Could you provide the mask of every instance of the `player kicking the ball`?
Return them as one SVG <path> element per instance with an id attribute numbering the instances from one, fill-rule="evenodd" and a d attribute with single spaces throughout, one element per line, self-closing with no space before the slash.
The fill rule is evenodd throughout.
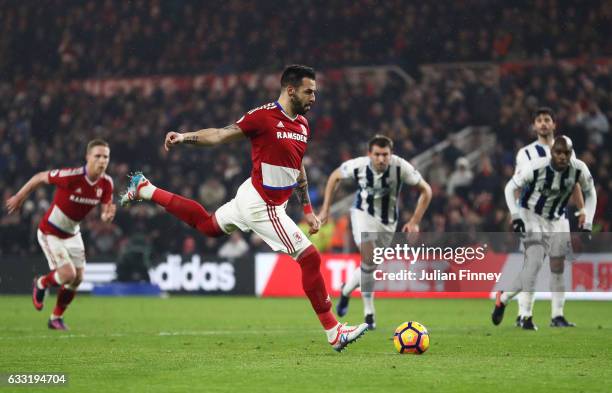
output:
<path id="1" fill-rule="evenodd" d="M 355 243 L 363 251 L 373 249 L 376 241 L 390 242 L 392 235 L 396 230 L 398 218 L 397 200 L 403 183 L 414 186 L 421 192 L 412 218 L 401 229 L 405 232 L 419 232 L 419 225 L 432 197 L 431 188 L 416 169 L 404 159 L 392 154 L 393 141 L 384 135 L 375 135 L 368 143 L 368 155 L 346 161 L 330 175 L 325 190 L 324 200 L 319 217 L 322 223 L 327 222 L 334 193 L 340 180 L 352 179 L 359 186 L 351 213 L 352 230 Z M 375 269 L 375 265 L 363 260 L 361 266 L 355 269 L 348 281 L 342 285 L 341 297 L 336 309 L 338 316 L 344 316 L 348 311 L 350 295 L 360 284 L 361 272 L 370 273 Z M 372 292 L 362 292 L 365 320 L 371 330 L 375 328 L 375 312 Z M 381 233 L 390 235 L 385 239 L 377 239 Z"/>
<path id="2" fill-rule="evenodd" d="M 512 225 L 515 232 L 524 233 L 525 259 L 522 270 L 510 292 L 498 292 L 495 306 L 492 316 L 492 321 L 496 326 L 502 321 L 506 305 L 519 291 L 534 292 L 537 275 L 543 263 L 545 256 L 549 255 L 551 259 L 562 258 L 567 252 L 567 248 L 570 241 L 568 232 L 563 230 L 563 223 L 561 219 L 564 215 L 566 206 L 576 184 L 580 184 L 585 197 L 585 219 L 580 231 L 591 231 L 597 201 L 593 179 L 585 163 L 572 157 L 572 142 L 567 136 L 555 137 L 551 150 L 551 156 L 525 162 L 516 172 L 505 188 L 505 198 L 512 217 Z M 537 330 L 530 313 L 523 321 L 523 328 L 530 330 Z M 522 191 L 519 207 L 516 203 L 515 192 Z"/>
<path id="3" fill-rule="evenodd" d="M 84 244 L 81 236 L 79 223 L 94 207 L 101 203 L 101 219 L 106 222 L 112 221 L 117 207 L 112 203 L 113 181 L 105 172 L 109 162 L 110 148 L 104 140 L 94 139 L 87 144 L 86 165 L 82 167 L 59 169 L 41 172 L 35 175 L 13 196 L 7 200 L 6 205 L 9 214 L 19 209 L 30 193 L 43 184 L 51 184 L 57 187 L 52 203 L 40 222 L 37 233 L 38 241 L 48 261 L 51 270 L 46 276 L 34 278 L 32 299 L 35 308 L 40 311 L 43 307 L 45 296 L 49 288 L 58 286 L 57 302 L 48 322 L 48 328 L 58 330 L 68 330 L 63 320 L 63 314 L 74 298 L 78 287 L 81 283 L 86 262 Z"/>
<path id="4" fill-rule="evenodd" d="M 331 311 L 331 303 L 320 268 L 321 261 L 320 254 L 285 211 L 288 199 L 294 191 L 300 199 L 311 234 L 318 232 L 321 223 L 313 213 L 308 194 L 306 171 L 302 162 L 310 133 L 308 122 L 304 116 L 315 102 L 316 83 L 314 69 L 301 65 L 293 65 L 286 68 L 281 77 L 281 93 L 277 101 L 251 110 L 235 123 L 224 128 L 212 128 L 186 133 L 168 132 L 165 139 L 165 146 L 167 150 L 181 144 L 210 146 L 249 138 L 252 145 L 252 175 L 238 189 L 235 197 L 211 214 L 197 202 L 156 187 L 140 173 L 132 175 L 127 190 L 121 199 L 122 205 L 141 200 L 150 200 L 164 207 L 167 211 L 207 236 L 218 237 L 232 232 L 237 229 L 256 232 L 273 250 L 284 252 L 292 256 L 300 265 L 302 277 L 302 286 L 327 335 L 328 341 L 336 351 L 340 351 L 363 335 L 367 329 L 367 324 L 348 326 L 339 323 Z"/>

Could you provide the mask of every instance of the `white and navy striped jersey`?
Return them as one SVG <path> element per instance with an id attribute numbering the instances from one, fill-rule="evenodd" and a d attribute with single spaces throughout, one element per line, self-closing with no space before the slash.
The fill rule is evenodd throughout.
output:
<path id="1" fill-rule="evenodd" d="M 397 201 L 402 184 L 415 185 L 421 181 L 422 176 L 409 162 L 395 155 L 391 155 L 389 166 L 385 172 L 379 174 L 372 168 L 370 158 L 366 156 L 355 158 L 342 163 L 340 167 L 341 179 L 353 178 L 359 187 L 355 197 L 354 208 L 364 211 L 379 220 L 384 225 L 397 223 L 398 215 Z"/>
<path id="2" fill-rule="evenodd" d="M 516 156 L 516 165 L 515 169 L 527 162 L 539 159 L 537 158 L 550 157 L 551 145 L 543 144 L 536 140 L 530 144 L 523 147 L 519 150 Z M 572 154 L 571 158 L 576 159 L 575 153 L 572 149 Z"/>
<path id="3" fill-rule="evenodd" d="M 586 194 L 594 189 L 593 179 L 585 163 L 575 158 L 570 159 L 569 168 L 559 173 L 551 167 L 551 157 L 541 157 L 524 163 L 517 168 L 512 180 L 522 191 L 519 201 L 519 206 L 530 210 L 539 215 L 550 220 L 557 219 L 564 215 L 566 206 L 576 183 L 580 183 L 582 189 Z"/>

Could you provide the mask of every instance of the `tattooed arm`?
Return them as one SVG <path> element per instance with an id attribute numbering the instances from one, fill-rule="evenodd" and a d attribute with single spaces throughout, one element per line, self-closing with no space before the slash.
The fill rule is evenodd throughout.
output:
<path id="1" fill-rule="evenodd" d="M 183 133 L 179 133 L 172 131 L 166 134 L 164 146 L 167 152 L 171 148 L 179 144 L 188 144 L 202 146 L 211 146 L 234 141 L 245 138 L 245 136 L 241 129 L 234 123 L 223 128 L 213 128 L 203 129 L 193 132 Z"/>
<path id="2" fill-rule="evenodd" d="M 310 205 L 310 198 L 308 192 L 308 186 L 307 177 L 304 165 L 302 164 L 299 175 L 297 179 L 297 186 L 295 191 L 300 202 L 303 206 Z"/>
<path id="3" fill-rule="evenodd" d="M 313 234 L 318 232 L 320 227 L 320 221 L 317 216 L 313 213 L 308 192 L 308 184 L 307 180 L 306 171 L 304 165 L 302 164 L 299 175 L 297 179 L 297 186 L 295 191 L 300 202 L 303 208 L 305 221 L 307 222 L 310 228 L 309 230 L 309 234 Z"/>

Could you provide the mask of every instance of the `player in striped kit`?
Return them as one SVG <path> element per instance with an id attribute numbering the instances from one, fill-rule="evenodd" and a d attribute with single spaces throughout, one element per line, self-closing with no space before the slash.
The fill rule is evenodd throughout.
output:
<path id="1" fill-rule="evenodd" d="M 540 158 L 550 156 L 550 148 L 553 142 L 556 126 L 554 113 L 551 108 L 541 107 L 534 112 L 533 128 L 537 135 L 537 140 L 519 150 L 516 157 L 516 169 L 528 162 Z M 564 316 L 565 288 L 563 279 L 565 260 L 565 254 L 557 258 L 549 256 L 549 265 L 551 272 L 550 286 L 551 294 L 551 327 L 571 327 L 576 325 L 567 321 Z M 531 315 L 531 311 L 535 300 L 535 293 L 522 292 L 517 296 L 518 302 L 518 313 L 516 325 L 529 330 L 535 326 L 528 323 L 523 325 L 522 321 Z M 578 225 L 582 226 L 585 220 L 584 207 L 584 201 L 579 183 L 574 189 L 570 201 L 574 203 L 578 209 Z M 560 230 L 570 233 L 570 226 L 568 218 L 563 215 L 560 219 Z M 572 149 L 572 159 L 577 157 Z M 571 254 L 571 245 L 567 251 Z"/>
<path id="2" fill-rule="evenodd" d="M 302 276 L 302 285 L 333 349 L 339 352 L 363 335 L 367 329 L 367 324 L 352 326 L 338 323 L 331 310 L 332 305 L 320 269 L 321 259 L 318 251 L 285 211 L 289 197 L 294 191 L 302 203 L 305 219 L 309 225 L 311 234 L 318 232 L 321 221 L 313 214 L 308 193 L 307 180 L 303 159 L 310 134 L 308 122 L 304 116 L 315 102 L 316 81 L 314 69 L 301 65 L 293 65 L 286 68 L 281 77 L 281 94 L 276 102 L 263 105 L 248 112 L 235 123 L 223 128 L 212 128 L 186 133 L 168 132 L 164 143 L 166 151 L 180 144 L 208 146 L 231 142 L 248 138 L 252 145 L 252 175 L 238 189 L 235 198 L 225 204 L 212 214 L 197 202 L 154 186 L 140 172 L 132 176 L 127 191 L 122 195 L 121 202 L 123 206 L 133 201 L 150 200 L 164 207 L 167 211 L 207 236 L 216 237 L 231 233 L 237 229 L 256 232 L 274 251 L 280 251 L 291 255 L 300 265 Z"/>
<path id="3" fill-rule="evenodd" d="M 576 184 L 580 184 L 585 197 L 585 218 L 580 231 L 591 232 L 597 201 L 593 179 L 585 163 L 572 157 L 572 142 L 567 136 L 559 136 L 554 139 L 550 157 L 543 157 L 527 162 L 516 170 L 515 174 L 505 187 L 506 202 L 511 213 L 513 230 L 524 234 L 525 260 L 522 270 L 511 291 L 498 293 L 492 317 L 493 324 L 498 325 L 502 321 L 506 305 L 520 291 L 533 292 L 537 275 L 546 255 L 555 258 L 563 257 L 568 252 L 569 240 L 569 233 L 564 230 L 563 223 L 560 219 L 565 213 L 565 209 Z M 530 330 L 538 329 L 532 322 L 531 308 L 523 320 L 523 327 Z M 523 191 L 517 206 L 515 192 Z"/>
<path id="4" fill-rule="evenodd" d="M 349 160 L 341 164 L 330 176 L 326 185 L 324 200 L 319 217 L 323 224 L 327 221 L 334 193 L 340 180 L 352 179 L 359 187 L 355 197 L 355 203 L 351 210 L 351 219 L 354 241 L 361 250 L 374 246 L 375 241 L 390 242 L 397 228 L 398 214 L 397 200 L 403 183 L 416 187 L 421 192 L 412 219 L 401 228 L 405 232 L 419 232 L 419 224 L 431 200 L 432 194 L 431 188 L 416 169 L 404 159 L 392 154 L 393 141 L 384 135 L 375 135 L 368 143 L 368 155 Z M 363 263 L 353 273 L 343 285 L 341 297 L 336 307 L 337 314 L 342 317 L 347 313 L 350 295 L 360 284 L 362 269 L 365 274 L 374 271 L 374 266 L 369 267 L 367 263 Z M 371 330 L 375 328 L 375 312 L 372 292 L 362 292 L 365 320 Z M 382 234 L 388 234 L 388 238 L 376 239 Z"/>

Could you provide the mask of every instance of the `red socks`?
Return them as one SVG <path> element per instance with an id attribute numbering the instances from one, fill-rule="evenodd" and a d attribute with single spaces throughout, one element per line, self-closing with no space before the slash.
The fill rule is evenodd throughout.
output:
<path id="1" fill-rule="evenodd" d="M 316 313 L 323 327 L 327 330 L 336 326 L 338 322 L 333 314 L 330 310 L 332 305 L 331 301 L 326 289 L 324 279 L 320 272 L 321 259 L 319 253 L 315 247 L 311 245 L 301 254 L 297 260 L 301 268 L 302 274 L 302 283 L 304 291 L 308 297 L 314 310 Z"/>
<path id="2" fill-rule="evenodd" d="M 327 330 L 336 326 L 338 322 L 331 311 L 331 301 L 326 289 L 324 279 L 320 272 L 321 257 L 315 246 L 310 245 L 300 256 L 297 261 L 302 269 L 302 286 L 323 327 Z M 152 194 L 152 200 L 163 207 L 169 212 L 184 222 L 210 237 L 217 237 L 225 234 L 219 226 L 214 215 L 209 213 L 203 206 L 194 201 L 158 188 Z"/>
<path id="3" fill-rule="evenodd" d="M 67 307 L 71 303 L 74 298 L 76 294 L 75 290 L 64 288 L 66 287 L 62 285 L 59 290 L 57 296 L 57 301 L 55 309 L 54 307 L 53 315 L 58 317 L 62 316 Z"/>
<path id="4" fill-rule="evenodd" d="M 165 208 L 168 212 L 202 233 L 210 237 L 218 237 L 225 234 L 219 226 L 214 215 L 209 213 L 204 207 L 195 201 L 161 189 L 157 187 L 152 196 L 152 200 Z"/>
<path id="5" fill-rule="evenodd" d="M 56 271 L 54 270 L 53 270 L 50 272 L 45 276 L 44 275 L 40 281 L 40 282 L 43 287 L 44 288 L 55 287 L 61 285 L 56 281 L 55 276 Z"/>

